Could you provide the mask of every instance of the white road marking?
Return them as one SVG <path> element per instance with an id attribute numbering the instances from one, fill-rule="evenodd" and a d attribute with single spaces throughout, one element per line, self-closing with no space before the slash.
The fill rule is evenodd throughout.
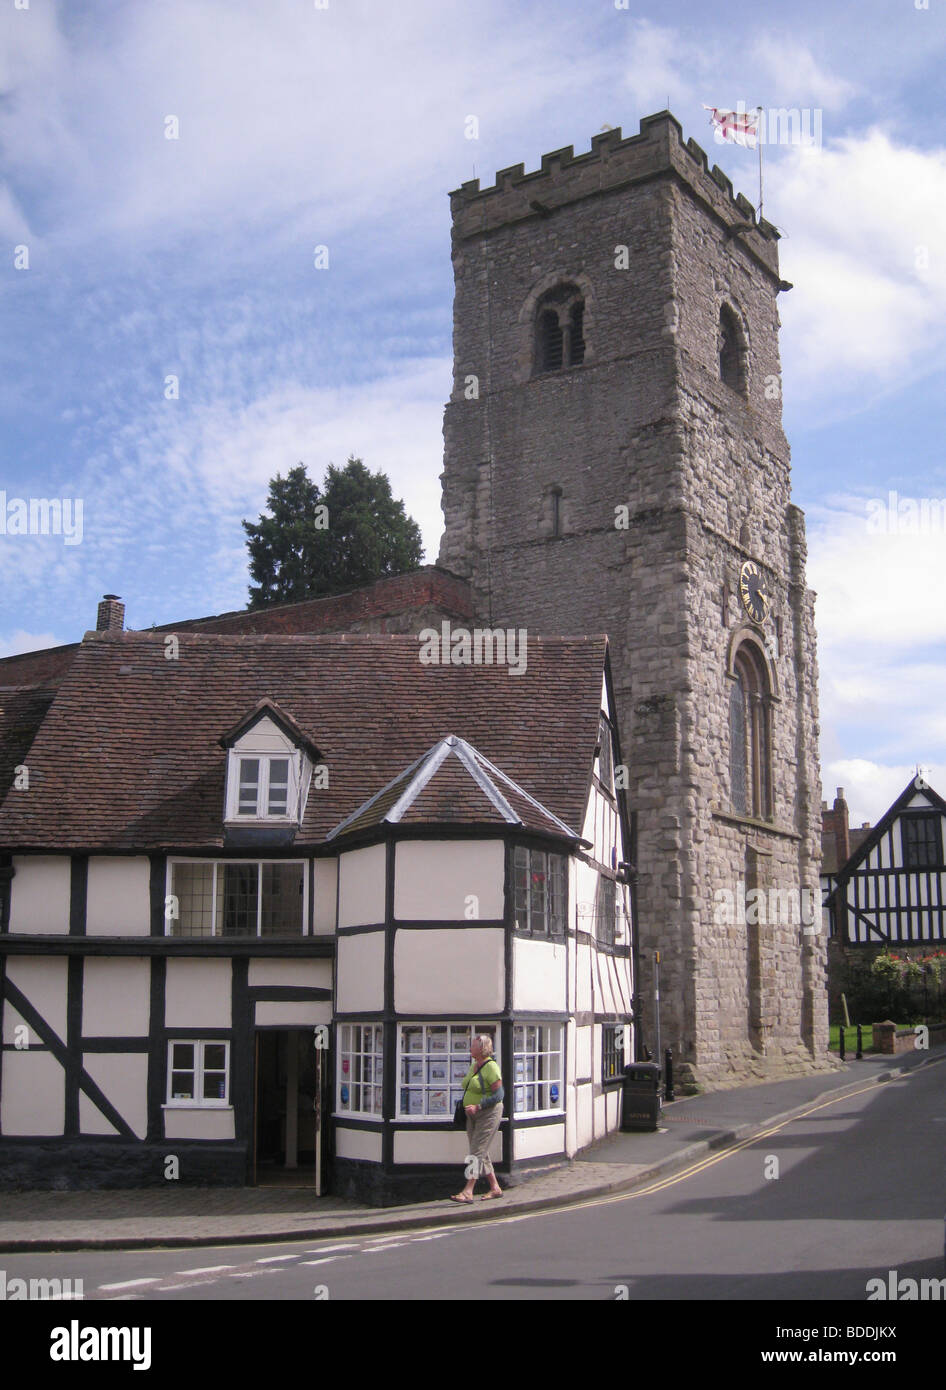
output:
<path id="1" fill-rule="evenodd" d="M 142 1278 L 105 1285 L 98 1286 L 99 1291 L 107 1291 L 130 1288 L 143 1285 L 159 1282 L 160 1276 L 146 1278 Z"/>
<path id="2" fill-rule="evenodd" d="M 351 1258 L 350 1254 L 345 1256 L 339 1257 L 334 1256 L 311 1261 L 302 1261 L 301 1264 L 309 1267 L 321 1265 L 332 1262 L 338 1258 Z"/>
<path id="3" fill-rule="evenodd" d="M 325 1254 L 345 1250 L 355 1250 L 360 1248 L 357 1243 L 345 1243 L 319 1247 L 316 1249 L 306 1251 L 305 1253 L 318 1254 Z"/>
<path id="4" fill-rule="evenodd" d="M 293 1254 L 279 1256 L 260 1258 L 255 1261 L 256 1264 L 266 1264 L 297 1259 L 297 1255 Z"/>
<path id="5" fill-rule="evenodd" d="M 236 1268 L 228 1264 L 215 1266 L 188 1269 L 180 1271 L 176 1271 L 174 1275 L 201 1274 L 205 1274 L 219 1272 Z"/>
<path id="6" fill-rule="evenodd" d="M 169 1285 L 158 1285 L 157 1291 L 176 1291 L 192 1287 L 205 1286 L 217 1282 L 213 1280 L 197 1280 Z"/>

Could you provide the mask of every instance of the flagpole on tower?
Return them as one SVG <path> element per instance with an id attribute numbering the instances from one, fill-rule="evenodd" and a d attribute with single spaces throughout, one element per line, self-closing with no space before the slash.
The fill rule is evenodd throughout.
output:
<path id="1" fill-rule="evenodd" d="M 759 221 L 761 222 L 763 215 L 763 157 L 762 153 L 763 141 L 763 134 L 761 117 L 763 108 L 759 105 L 756 109 L 759 114 L 759 119 L 757 123 L 757 139 L 759 154 L 759 188 L 760 192 L 759 211 Z"/>

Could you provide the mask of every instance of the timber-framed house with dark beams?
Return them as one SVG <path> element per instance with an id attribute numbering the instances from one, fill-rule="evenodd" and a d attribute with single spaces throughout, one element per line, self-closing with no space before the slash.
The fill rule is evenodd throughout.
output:
<path id="1" fill-rule="evenodd" d="M 832 938 L 841 946 L 899 948 L 946 942 L 946 863 L 943 844 L 946 837 L 946 801 L 919 775 L 909 782 L 898 798 L 830 878 L 823 879 Z"/>
<path id="2" fill-rule="evenodd" d="M 52 700 L 0 691 L 0 906 L 0 1186 L 162 1186 L 173 1154 L 183 1183 L 251 1184 L 286 1178 L 381 1204 L 454 1191 L 467 1140 L 451 1123 L 474 1032 L 492 1034 L 507 1093 L 493 1158 L 499 1173 L 571 1156 L 618 1126 L 621 1061 L 635 1056 L 633 862 L 629 814 L 614 771 L 621 760 L 605 638 L 529 638 L 527 667 L 422 665 L 416 636 L 228 636 L 181 630 L 173 644 L 161 633 L 91 632 L 73 653 Z"/>

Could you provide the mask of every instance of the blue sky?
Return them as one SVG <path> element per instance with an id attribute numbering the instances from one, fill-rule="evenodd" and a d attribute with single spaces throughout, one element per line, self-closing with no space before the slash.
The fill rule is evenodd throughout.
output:
<path id="1" fill-rule="evenodd" d="M 271 476 L 304 460 L 315 478 L 354 453 L 385 473 L 421 525 L 431 562 L 439 549 L 442 408 L 451 386 L 452 281 L 447 190 L 567 144 L 581 152 L 606 123 L 635 134 L 641 117 L 667 106 L 755 204 L 758 194 L 756 154 L 714 142 L 702 103 L 820 111 L 821 145 L 766 146 L 765 215 L 782 230 L 781 272 L 796 288 L 780 297 L 786 431 L 792 448 L 794 498 L 808 514 L 809 582 L 817 592 L 824 792 L 845 786 L 854 822 L 879 817 L 919 762 L 946 793 L 946 464 L 942 446 L 946 340 L 946 135 L 942 97 L 946 28 L 944 0 L 885 0 L 730 7 L 626 1 L 401 0 L 266 0 L 83 0 L 82 5 L 8 0 L 0 11 L 0 412 L 3 444 L 0 489 L 8 495 L 83 499 L 82 544 L 54 536 L 0 536 L 0 655 L 79 638 L 106 590 L 124 596 L 130 628 L 245 606 L 247 579 L 242 518 L 259 515 Z M 313 269 L 314 246 L 329 247 L 329 270 Z M 941 500 L 913 523 L 909 503 Z M 167 376 L 179 377 L 179 400 L 164 399 Z M 166 139 L 167 117 L 178 118 L 179 139 Z M 15 248 L 26 246 L 30 267 L 17 269 Z M 885 502 L 884 531 L 867 519 Z"/>

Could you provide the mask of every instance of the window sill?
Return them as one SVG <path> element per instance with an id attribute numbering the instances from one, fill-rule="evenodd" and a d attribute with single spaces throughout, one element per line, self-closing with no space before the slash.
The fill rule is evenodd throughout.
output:
<path id="1" fill-rule="evenodd" d="M 734 812 L 713 809 L 711 813 L 714 819 L 743 828 L 757 830 L 798 841 L 802 838 L 799 833 L 775 822 L 738 814 Z"/>
<path id="2" fill-rule="evenodd" d="M 197 1101 L 191 1102 L 179 1100 L 161 1105 L 163 1110 L 205 1110 L 217 1112 L 231 1111 L 235 1108 L 228 1102 Z"/>

